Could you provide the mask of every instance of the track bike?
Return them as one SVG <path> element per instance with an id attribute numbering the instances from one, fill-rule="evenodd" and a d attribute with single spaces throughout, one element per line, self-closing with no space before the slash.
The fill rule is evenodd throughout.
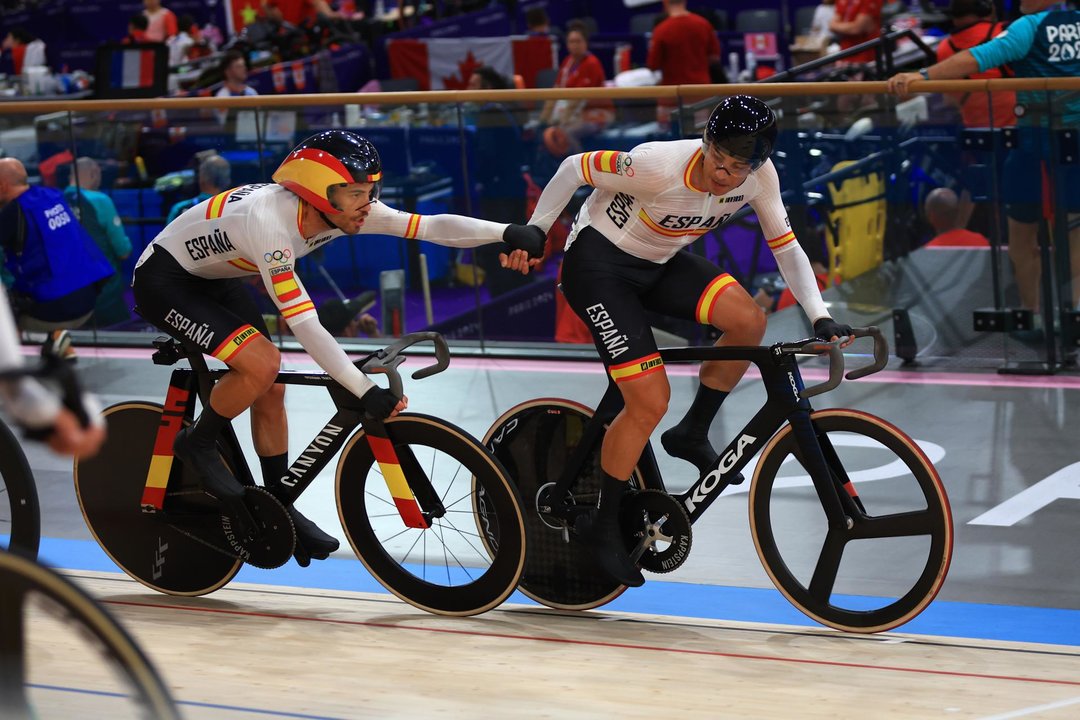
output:
<path id="1" fill-rule="evenodd" d="M 647 445 L 630 480 L 637 492 L 628 492 L 620 508 L 620 522 L 628 552 L 641 568 L 655 573 L 671 573 L 687 560 L 692 544 L 692 526 L 729 485 L 741 482 L 741 471 L 760 453 L 749 487 L 750 532 L 759 557 L 772 582 L 795 607 L 820 624 L 847 631 L 868 633 L 892 629 L 912 619 L 933 600 L 946 577 L 953 545 L 951 513 L 945 490 L 932 462 L 913 440 L 884 419 L 853 409 L 812 410 L 808 399 L 837 387 L 844 377 L 844 358 L 838 343 L 809 340 L 762 347 L 701 347 L 661 349 L 664 363 L 746 359 L 757 366 L 767 394 L 765 403 L 719 455 L 715 463 L 681 494 L 668 494 L 651 445 Z M 576 521 L 597 506 L 601 478 L 599 452 L 606 427 L 622 408 L 622 396 L 611 381 L 596 410 L 566 399 L 542 398 L 520 404 L 501 416 L 484 437 L 484 442 L 509 470 L 527 506 L 528 555 L 520 589 L 535 601 L 560 609 L 590 609 L 609 602 L 627 589 L 601 571 L 575 533 Z M 855 329 L 854 336 L 874 339 L 874 361 L 846 373 L 849 380 L 880 371 L 888 361 L 888 345 L 877 328 Z M 829 379 L 805 388 L 796 358 L 800 355 L 828 355 Z M 873 582 L 868 575 L 887 567 L 885 582 L 873 579 L 874 587 L 887 586 L 888 597 L 857 595 Z"/>
<path id="2" fill-rule="evenodd" d="M 40 540 L 40 511 L 33 474 L 23 449 L 11 429 L 0 420 L 0 531 L 9 536 L 9 544 L 0 550 L 0 708 L 5 719 L 28 720 L 46 717 L 57 688 L 29 686 L 39 662 L 44 673 L 54 664 L 35 656 L 38 647 L 80 639 L 91 654 L 94 669 L 103 671 L 91 689 L 98 698 L 99 707 L 113 717 L 140 717 L 155 720 L 178 720 L 180 716 L 163 680 L 132 638 L 101 605 L 66 578 L 36 561 Z M 0 372 L 0 379 L 10 380 L 27 376 L 56 379 L 63 390 L 63 401 L 84 423 L 89 421 L 73 373 L 63 364 L 47 363 L 39 369 Z M 50 620 L 61 625 L 61 636 L 39 640 L 37 635 Z"/>
<path id="3" fill-rule="evenodd" d="M 83 515 L 95 539 L 120 568 L 144 585 L 167 594 L 193 596 L 207 594 L 229 583 L 245 562 L 260 568 L 276 568 L 291 558 L 297 538 L 285 506 L 297 499 L 340 450 L 335 482 L 338 514 L 350 545 L 371 575 L 392 593 L 419 608 L 438 614 L 471 616 L 497 606 L 515 589 L 524 565 L 525 539 L 523 515 L 516 491 L 501 465 L 475 438 L 443 419 L 405 412 L 383 422 L 364 413 L 358 399 L 324 373 L 279 372 L 277 383 L 327 388 L 334 414 L 293 462 L 283 480 L 289 491 L 278 498 L 256 485 L 231 424 L 218 442 L 221 457 L 245 490 L 244 502 L 252 520 L 242 525 L 225 513 L 215 499 L 202 491 L 196 472 L 173 456 L 172 445 L 178 431 L 193 419 L 196 397 L 204 407 L 214 382 L 229 371 L 209 369 L 202 354 L 188 352 L 174 339 L 158 339 L 153 361 L 170 366 L 185 358 L 191 367 L 173 369 L 164 405 L 129 401 L 105 409 L 109 438 L 96 458 L 76 463 L 75 485 Z M 386 373 L 391 391 L 401 398 L 402 380 L 397 368 L 405 359 L 401 352 L 417 342 L 432 341 L 436 362 L 411 374 L 416 380 L 446 369 L 450 355 L 443 336 L 429 331 L 411 334 L 355 363 L 366 374 Z"/>

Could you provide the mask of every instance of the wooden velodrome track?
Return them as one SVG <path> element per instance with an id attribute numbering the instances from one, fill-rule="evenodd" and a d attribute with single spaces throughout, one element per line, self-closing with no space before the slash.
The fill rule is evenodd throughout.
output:
<path id="1" fill-rule="evenodd" d="M 165 679 L 186 718 L 452 718 L 583 717 L 864 718 L 1076 718 L 1080 712 L 1080 647 L 953 639 L 894 633 L 875 636 L 846 635 L 833 630 L 597 611 L 575 614 L 510 604 L 475 618 L 444 618 L 423 613 L 388 595 L 234 583 L 205 598 L 181 598 L 154 594 L 123 575 L 82 571 L 66 574 L 106 605 L 143 647 Z M 123 716 L 98 663 L 86 661 L 78 638 L 43 613 L 32 627 L 30 684 L 42 718 L 114 718 Z"/>

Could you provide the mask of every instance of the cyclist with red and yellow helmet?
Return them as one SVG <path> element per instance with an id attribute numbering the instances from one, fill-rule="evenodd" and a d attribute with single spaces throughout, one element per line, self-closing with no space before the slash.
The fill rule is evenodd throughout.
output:
<path id="1" fill-rule="evenodd" d="M 544 234 L 535 228 L 495 223 L 454 215 L 423 216 L 394 210 L 379 201 L 383 173 L 378 153 L 370 142 L 350 131 L 328 130 L 300 142 L 273 174 L 274 183 L 244 185 L 218 194 L 189 209 L 166 227 L 144 251 L 135 268 L 133 286 L 136 302 L 143 317 L 191 348 L 224 362 L 231 369 L 214 387 L 208 404 L 191 427 L 180 432 L 173 451 L 200 471 L 205 491 L 227 504 L 236 502 L 243 492 L 218 455 L 215 442 L 229 420 L 250 408 L 253 439 L 267 490 L 278 493 L 287 471 L 288 435 L 283 386 L 274 383 L 280 367 L 280 355 L 254 302 L 239 279 L 257 274 L 299 343 L 330 376 L 358 397 L 371 415 L 386 419 L 407 407 L 407 401 L 372 383 L 354 366 L 332 335 L 319 324 L 316 308 L 295 270 L 298 259 L 339 236 L 375 233 L 424 240 L 451 247 L 470 247 L 504 241 L 508 252 L 500 257 L 503 267 L 527 273 L 529 257 L 541 254 Z M 339 543 L 290 506 L 297 533 L 296 561 L 305 566 L 310 558 L 325 559 Z"/>

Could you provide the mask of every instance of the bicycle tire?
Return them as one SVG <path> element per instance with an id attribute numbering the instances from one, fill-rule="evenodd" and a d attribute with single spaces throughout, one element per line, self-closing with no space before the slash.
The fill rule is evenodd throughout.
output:
<path id="1" fill-rule="evenodd" d="M 822 445 L 841 499 L 858 496 L 848 507 L 851 527 L 829 529 L 819 497 L 808 477 L 795 478 L 790 471 L 803 471 L 792 426 L 781 428 L 764 449 L 750 488 L 750 531 L 761 562 L 776 587 L 800 611 L 823 625 L 849 632 L 872 633 L 893 629 L 913 619 L 932 602 L 945 580 L 951 559 L 953 540 L 951 511 L 945 490 L 933 464 L 911 438 L 886 421 L 866 413 L 845 409 L 829 409 L 812 413 L 811 418 L 819 437 L 828 440 Z M 825 529 L 816 536 L 805 517 L 811 513 Z M 871 577 L 878 568 L 888 567 L 892 578 Z M 880 595 L 864 595 L 867 587 L 881 587 Z M 841 484 L 846 477 L 857 492 L 851 493 Z M 795 459 L 781 475 L 781 467 L 790 457 Z M 853 540 L 874 542 L 853 545 Z M 851 550 L 847 566 L 843 557 Z"/>
<path id="2" fill-rule="evenodd" d="M 141 499 L 152 457 L 163 407 L 158 403 L 127 402 L 111 406 L 103 412 L 108 432 L 106 441 L 95 457 L 75 462 L 74 478 L 77 497 L 86 524 L 94 538 L 119 568 L 142 584 L 161 593 L 182 596 L 199 596 L 215 591 L 231 580 L 243 565 L 242 561 L 219 552 L 182 533 L 165 522 L 161 513 L 144 513 L 141 509 Z M 193 471 L 183 468 L 184 483 L 197 484 Z"/>
<path id="3" fill-rule="evenodd" d="M 58 605 L 63 614 L 62 620 L 73 626 L 73 631 L 91 639 L 87 646 L 96 649 L 126 683 L 129 698 L 138 704 L 143 717 L 154 720 L 179 720 L 180 715 L 166 685 L 147 657 L 131 637 L 101 605 L 71 582 L 45 566 L 10 553 L 0 552 L 0 604 L 5 610 L 6 631 L 0 634 L 0 650 L 8 664 L 4 689 L 5 717 L 36 717 L 25 695 L 25 638 L 23 627 L 26 622 L 27 600 L 35 594 L 41 595 Z"/>
<path id="4" fill-rule="evenodd" d="M 499 417 L 485 435 L 484 443 L 502 463 L 523 498 L 528 552 L 519 590 L 538 603 L 560 610 L 587 610 L 601 606 L 619 597 L 628 587 L 608 577 L 597 564 L 588 548 L 577 542 L 567 542 L 561 530 L 546 523 L 538 512 L 536 497 L 541 488 L 560 479 L 565 466 L 595 411 L 584 405 L 560 398 L 540 398 L 516 405 Z M 600 441 L 583 462 L 584 472 L 574 486 L 574 501 L 581 503 L 596 503 L 600 492 L 599 453 Z M 630 481 L 636 487 L 642 487 L 637 469 Z"/>
<path id="5" fill-rule="evenodd" d="M 456 426 L 437 418 L 411 413 L 393 417 L 385 423 L 387 434 L 400 455 L 410 450 L 425 471 L 448 511 L 427 529 L 404 528 L 384 482 L 374 456 L 362 428 L 348 440 L 338 464 L 336 479 L 337 502 L 341 522 L 353 551 L 376 580 L 397 597 L 417 607 L 436 614 L 462 616 L 483 613 L 504 601 L 517 586 L 525 561 L 525 534 L 519 497 L 498 461 L 474 438 Z M 458 464 L 457 472 L 446 486 L 432 476 Z M 429 540 L 435 544 L 435 559 L 442 558 L 442 567 L 429 565 L 427 551 Z M 463 469 L 469 474 L 467 494 L 457 497 L 465 485 L 455 487 Z M 454 514 L 468 513 L 468 526 L 455 525 Z M 419 544 L 423 557 L 418 565 L 412 552 Z M 460 509 L 465 496 L 471 498 L 466 509 Z M 471 539 L 473 525 L 477 539 Z"/>
<path id="6" fill-rule="evenodd" d="M 9 536 L 7 550 L 32 560 L 37 558 L 40 542 L 40 508 L 34 477 L 26 456 L 16 436 L 7 425 L 0 421 L 0 534 Z"/>

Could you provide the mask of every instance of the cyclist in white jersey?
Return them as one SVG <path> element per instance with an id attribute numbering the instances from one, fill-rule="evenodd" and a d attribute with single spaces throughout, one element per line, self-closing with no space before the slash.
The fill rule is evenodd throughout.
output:
<path id="1" fill-rule="evenodd" d="M 29 437 L 44 440 L 55 452 L 82 458 L 90 457 L 97 452 L 105 437 L 104 425 L 96 411 L 96 404 L 86 397 L 79 399 L 92 422 L 82 423 L 73 409 L 65 406 L 60 397 L 32 378 L 24 378 L 0 380 L 0 399 L 5 410 L 25 431 Z M 22 370 L 23 364 L 18 333 L 5 290 L 0 284 L 0 372 Z"/>
<path id="2" fill-rule="evenodd" d="M 598 511 L 581 533 L 589 539 L 603 569 L 626 585 L 641 585 L 643 578 L 628 556 L 618 530 L 618 507 L 628 479 L 650 435 L 667 410 L 671 389 L 646 316 L 647 309 L 712 325 L 724 333 L 717 345 L 759 345 L 765 333 L 766 316 L 736 280 L 702 257 L 680 250 L 719 226 L 748 203 L 756 213 L 780 271 L 819 336 L 830 340 L 850 335 L 850 327 L 833 322 L 823 303 L 813 271 L 792 230 L 781 197 L 777 172 L 769 158 L 776 140 L 776 117 L 764 102 L 748 96 L 731 96 L 713 110 L 704 132 L 704 143 L 693 139 L 640 144 L 629 152 L 588 152 L 567 158 L 542 193 L 530 222 L 546 232 L 581 184 L 595 188 L 581 208 L 568 239 L 561 284 L 568 303 L 590 327 L 596 346 L 626 404 L 606 432 L 600 456 L 604 479 Z M 718 408 L 745 372 L 748 362 L 706 362 L 701 365 L 699 389 L 685 418 L 661 436 L 665 451 L 693 463 L 703 473 L 717 458 L 707 434 Z"/>
<path id="3" fill-rule="evenodd" d="M 406 408 L 408 402 L 369 381 L 318 321 L 316 308 L 296 272 L 297 260 L 340 235 L 389 234 L 463 248 L 504 241 L 509 250 L 500 259 L 505 268 L 528 272 L 528 246 L 535 257 L 542 252 L 543 235 L 537 228 L 493 223 L 454 215 L 423 216 L 393 210 L 378 200 L 382 177 L 380 157 L 371 143 L 352 132 L 331 129 L 308 138 L 294 149 L 273 175 L 274 183 L 241 186 L 218 194 L 183 213 L 160 233 L 137 260 L 132 289 L 141 315 L 188 346 L 225 362 L 231 370 L 215 384 L 207 405 L 191 427 L 178 433 L 174 449 L 176 456 L 199 469 L 204 490 L 222 502 L 228 513 L 243 517 L 242 488 L 225 467 L 216 450 L 217 438 L 229 420 L 250 407 L 253 442 L 261 461 L 265 487 L 273 493 L 283 493 L 281 481 L 287 474 L 287 426 L 283 386 L 274 383 L 280 367 L 280 353 L 271 341 L 261 315 L 238 278 L 259 276 L 296 339 L 329 375 L 360 399 L 367 412 L 382 419 Z M 297 533 L 296 561 L 306 566 L 311 558 L 324 559 L 339 546 L 337 541 L 289 506 Z"/>

